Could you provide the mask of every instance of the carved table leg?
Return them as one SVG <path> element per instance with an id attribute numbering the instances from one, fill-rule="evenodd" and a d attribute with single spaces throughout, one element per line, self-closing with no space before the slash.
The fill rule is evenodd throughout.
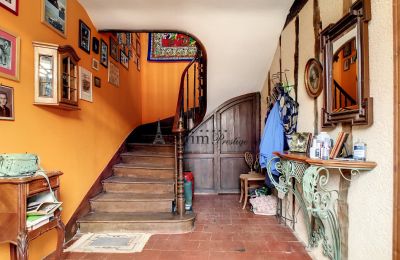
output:
<path id="1" fill-rule="evenodd" d="M 27 234 L 26 232 L 22 232 L 18 234 L 17 241 L 17 259 L 20 260 L 27 260 L 28 258 L 28 243 Z"/>
<path id="2" fill-rule="evenodd" d="M 61 254 L 62 256 L 64 242 L 65 232 L 65 227 L 60 217 L 58 219 L 56 228 L 57 232 L 57 247 L 55 253 L 55 259 L 61 259 Z"/>
<path id="3" fill-rule="evenodd" d="M 244 202 L 243 209 L 247 208 L 246 207 L 247 202 L 248 198 L 248 181 L 246 178 L 244 181 Z"/>

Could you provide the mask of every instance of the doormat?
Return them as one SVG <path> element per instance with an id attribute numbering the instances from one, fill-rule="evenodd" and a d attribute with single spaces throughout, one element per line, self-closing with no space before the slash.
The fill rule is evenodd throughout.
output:
<path id="1" fill-rule="evenodd" d="M 146 233 L 88 233 L 79 238 L 75 243 L 65 250 L 65 252 L 77 252 L 100 253 L 130 253 L 141 252 L 151 235 Z"/>
<path id="2" fill-rule="evenodd" d="M 149 33 L 148 60 L 151 61 L 191 61 L 195 57 L 197 50 L 196 43 L 194 39 L 184 34 L 176 33 Z"/>

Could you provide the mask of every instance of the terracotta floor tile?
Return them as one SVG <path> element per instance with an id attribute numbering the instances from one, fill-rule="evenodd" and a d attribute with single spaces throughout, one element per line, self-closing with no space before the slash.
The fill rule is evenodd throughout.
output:
<path id="1" fill-rule="evenodd" d="M 196 196 L 193 202 L 193 207 L 197 215 L 194 232 L 183 234 L 162 234 L 152 235 L 142 252 L 131 254 L 115 254 L 63 253 L 63 259 L 75 260 L 80 259 L 113 260 L 166 260 L 170 259 L 179 260 L 215 260 L 257 259 L 276 260 L 307 260 L 311 259 L 304 248 L 303 244 L 299 242 L 288 227 L 278 223 L 277 219 L 273 216 L 267 216 L 255 215 L 247 209 L 242 210 L 238 195 L 207 195 L 205 196 Z"/>

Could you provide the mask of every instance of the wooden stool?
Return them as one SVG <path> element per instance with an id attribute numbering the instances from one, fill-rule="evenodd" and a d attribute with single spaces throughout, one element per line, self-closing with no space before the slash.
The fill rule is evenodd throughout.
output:
<path id="1" fill-rule="evenodd" d="M 240 176 L 241 194 L 239 202 L 242 202 L 242 199 L 244 199 L 244 202 L 243 209 L 245 209 L 247 202 L 248 198 L 248 194 L 249 182 L 263 182 L 265 181 L 265 177 L 263 174 L 257 173 L 250 173 L 246 174 L 241 174 Z"/>

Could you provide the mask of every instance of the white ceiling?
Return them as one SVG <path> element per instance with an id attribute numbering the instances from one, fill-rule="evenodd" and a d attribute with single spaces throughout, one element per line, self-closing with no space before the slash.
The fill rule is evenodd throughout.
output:
<path id="1" fill-rule="evenodd" d="M 88 13 L 97 29 L 156 30 L 176 30 L 189 32 L 195 36 L 202 42 L 206 49 L 208 57 L 208 113 L 228 99 L 242 94 L 261 90 L 266 76 L 266 71 L 272 60 L 285 19 L 293 0 L 112 0 L 79 0 Z"/>

